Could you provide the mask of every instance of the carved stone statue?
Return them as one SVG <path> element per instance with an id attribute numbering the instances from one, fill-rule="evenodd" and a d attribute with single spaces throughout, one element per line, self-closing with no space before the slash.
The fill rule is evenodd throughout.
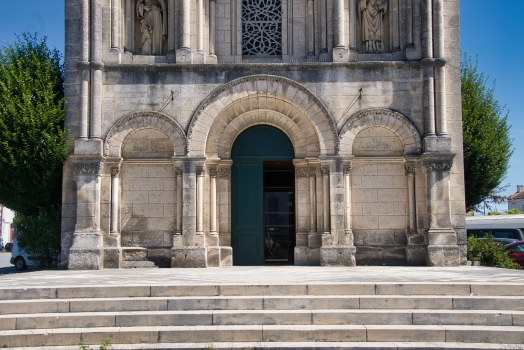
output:
<path id="1" fill-rule="evenodd" d="M 360 0 L 358 5 L 360 22 L 362 27 L 362 39 L 365 53 L 383 53 L 383 42 L 384 38 L 383 21 L 384 16 L 387 12 L 388 6 L 387 0 Z"/>
<path id="2" fill-rule="evenodd" d="M 138 0 L 136 8 L 137 16 L 140 20 L 140 28 L 141 34 L 140 43 L 141 53 L 144 55 L 160 55 L 163 43 L 165 42 L 167 34 L 167 11 L 164 0 Z"/>

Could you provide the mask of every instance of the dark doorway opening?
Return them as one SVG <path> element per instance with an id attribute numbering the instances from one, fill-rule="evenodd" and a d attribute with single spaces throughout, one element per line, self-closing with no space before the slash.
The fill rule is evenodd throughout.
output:
<path id="1" fill-rule="evenodd" d="M 295 232 L 295 193 L 294 166 L 292 161 L 264 161 L 263 166 L 264 215 L 264 233 L 265 253 L 264 251 L 265 264 L 271 265 L 278 264 L 294 264 Z"/>

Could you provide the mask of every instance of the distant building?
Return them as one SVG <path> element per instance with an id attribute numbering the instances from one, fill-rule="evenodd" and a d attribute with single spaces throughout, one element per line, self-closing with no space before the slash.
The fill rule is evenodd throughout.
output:
<path id="1" fill-rule="evenodd" d="M 13 230 L 12 228 L 13 224 L 13 220 L 15 213 L 11 210 L 0 204 L 0 235 L 3 239 L 4 243 L 8 242 L 12 242 L 13 238 Z"/>
<path id="2" fill-rule="evenodd" d="M 521 211 L 522 212 L 524 212 L 524 186 L 522 185 L 517 185 L 517 192 L 511 196 L 510 195 L 510 199 L 508 202 L 508 210 L 515 209 L 515 208 Z"/>

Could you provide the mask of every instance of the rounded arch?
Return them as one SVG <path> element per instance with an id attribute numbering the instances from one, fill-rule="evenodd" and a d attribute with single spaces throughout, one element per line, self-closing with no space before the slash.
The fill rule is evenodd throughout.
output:
<path id="1" fill-rule="evenodd" d="M 217 142 L 229 124 L 243 113 L 257 110 L 264 111 L 275 111 L 279 117 L 275 119 L 273 125 L 285 130 L 285 125 L 289 120 L 299 128 L 303 135 L 320 148 L 316 155 L 338 154 L 339 146 L 339 139 L 335 121 L 324 103 L 308 89 L 290 79 L 269 75 L 253 75 L 234 80 L 218 88 L 202 102 L 192 116 L 187 133 L 187 154 L 194 156 L 203 156 L 215 146 L 210 149 L 207 144 Z M 259 118 L 252 121 L 251 125 L 266 123 Z"/>
<path id="2" fill-rule="evenodd" d="M 291 141 L 286 133 L 279 129 L 273 126 L 265 124 L 258 124 L 260 125 L 251 126 L 244 130 L 238 135 L 233 143 L 231 154 L 233 159 L 236 157 L 289 157 L 291 160 L 295 158 L 294 148 Z"/>
<path id="3" fill-rule="evenodd" d="M 134 112 L 124 116 L 117 121 L 110 129 L 106 137 L 104 145 L 104 152 L 105 156 L 116 157 L 121 157 L 121 150 L 124 140 L 131 134 L 137 131 L 147 128 L 157 129 L 162 132 L 171 140 L 174 151 L 174 156 L 184 156 L 186 148 L 186 137 L 183 128 L 173 119 L 167 115 L 162 113 L 150 111 Z"/>
<path id="4" fill-rule="evenodd" d="M 411 121 L 401 114 L 389 109 L 371 109 L 369 110 L 361 111 L 350 117 L 343 127 L 340 133 L 340 150 L 343 155 L 353 155 L 353 143 L 356 137 L 361 131 L 370 127 L 377 126 L 383 127 L 393 132 L 401 141 L 404 147 L 404 155 L 417 155 L 422 153 L 422 147 L 420 134 Z"/>

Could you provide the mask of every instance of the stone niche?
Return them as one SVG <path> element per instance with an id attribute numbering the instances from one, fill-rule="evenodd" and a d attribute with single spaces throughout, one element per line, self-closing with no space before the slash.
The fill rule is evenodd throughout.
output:
<path id="1" fill-rule="evenodd" d="M 122 149 L 123 160 L 122 164 L 121 241 L 124 261 L 153 261 L 160 266 L 170 266 L 170 252 L 173 242 L 173 235 L 175 231 L 175 208 L 176 204 L 175 187 L 175 170 L 171 158 L 174 152 L 171 140 L 163 133 L 154 129 L 144 129 L 131 134 L 124 142 Z"/>
<path id="2" fill-rule="evenodd" d="M 351 172 L 353 233 L 357 250 L 356 256 L 357 264 L 365 264 L 374 265 L 386 263 L 388 265 L 406 265 L 406 254 L 408 214 L 408 197 L 407 180 L 403 161 L 404 147 L 401 140 L 391 131 L 383 127 L 375 126 L 363 130 L 356 137 L 353 144 L 353 151 L 355 158 Z"/>

